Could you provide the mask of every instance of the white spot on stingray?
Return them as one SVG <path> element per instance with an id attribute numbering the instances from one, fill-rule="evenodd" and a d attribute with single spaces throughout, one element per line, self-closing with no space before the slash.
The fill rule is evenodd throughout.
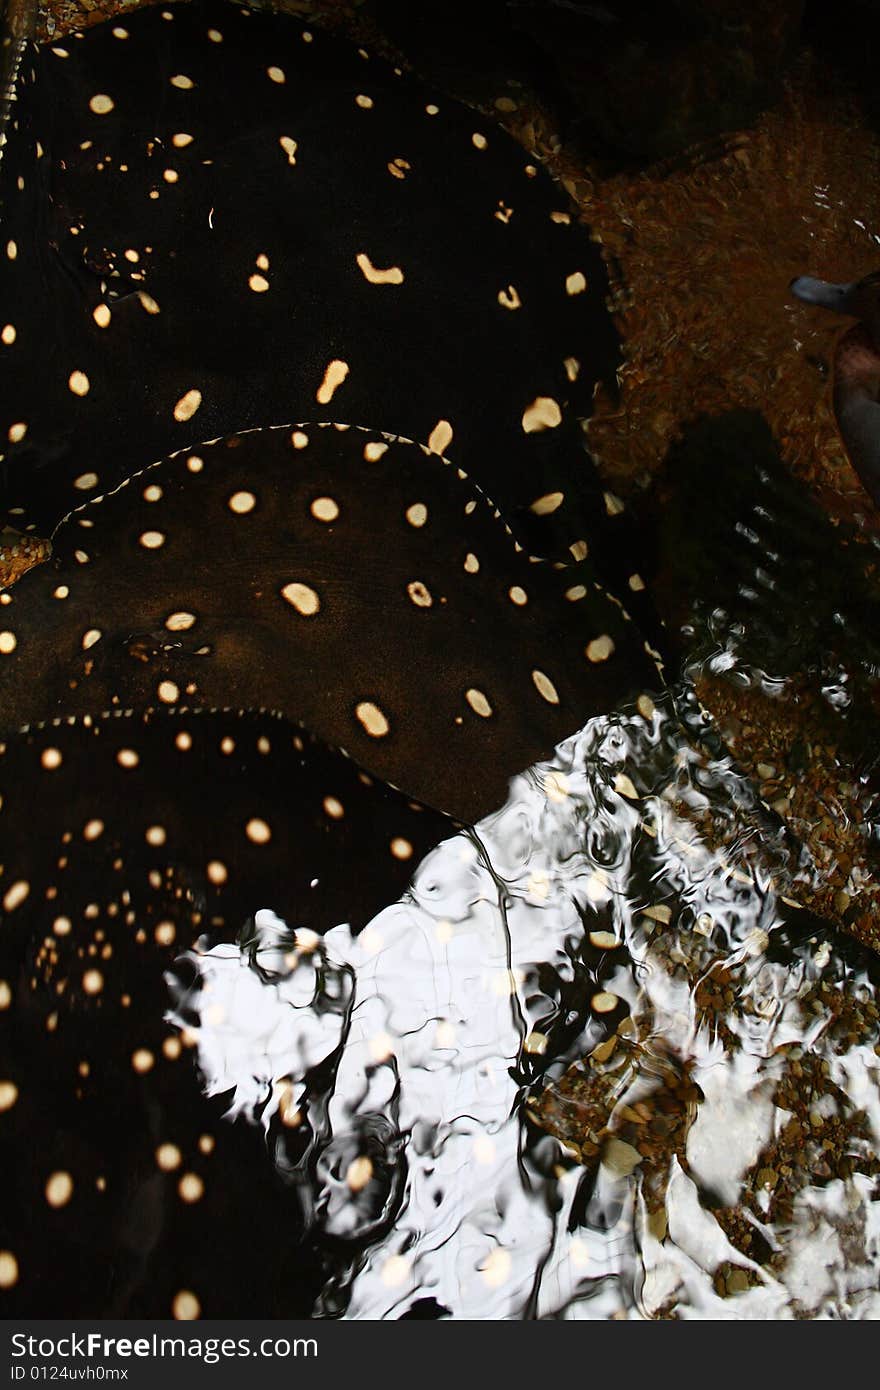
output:
<path id="1" fill-rule="evenodd" d="M 297 141 L 288 135 L 284 135 L 279 138 L 279 143 L 282 149 L 287 156 L 289 164 L 292 166 L 296 164 L 296 159 Z"/>
<path id="2" fill-rule="evenodd" d="M 471 137 L 473 146 L 478 150 L 482 151 L 486 149 L 488 145 L 487 137 L 479 132 L 474 132 Z"/>
<path id="3" fill-rule="evenodd" d="M 191 388 L 178 400 L 173 409 L 173 413 L 175 420 L 182 423 L 190 420 L 202 405 L 202 394 L 197 388 Z"/>
<path id="4" fill-rule="evenodd" d="M 482 718 L 490 718 L 493 712 L 491 704 L 483 692 L 476 688 L 469 688 L 465 694 L 466 701 L 470 707 L 476 714 Z"/>
<path id="5" fill-rule="evenodd" d="M 542 671 L 538 669 L 534 669 L 531 673 L 532 679 L 536 689 L 542 698 L 550 704 L 559 704 L 559 696 L 555 686 L 550 678 Z"/>
<path id="6" fill-rule="evenodd" d="M 538 432 L 548 429 L 557 427 L 561 422 L 562 417 L 560 408 L 555 399 L 548 397 L 537 397 L 525 411 L 522 417 L 522 428 L 527 433 Z"/>
<path id="7" fill-rule="evenodd" d="M 364 94 L 358 94 L 355 99 L 356 103 L 361 109 L 368 110 L 373 108 L 374 103 L 371 97 Z"/>
<path id="8" fill-rule="evenodd" d="M 584 292 L 587 288 L 587 283 L 586 278 L 581 270 L 568 275 L 565 282 L 566 292 L 570 297 Z"/>
<path id="9" fill-rule="evenodd" d="M 316 393 L 316 399 L 321 404 L 328 404 L 339 386 L 344 382 L 349 373 L 349 367 L 347 363 L 338 359 L 333 359 L 326 368 L 322 382 Z"/>
<path id="10" fill-rule="evenodd" d="M 373 265 L 369 257 L 364 251 L 355 256 L 357 264 L 367 281 L 373 284 L 402 284 L 404 279 L 404 274 L 401 268 L 397 266 L 392 266 L 385 269 L 379 268 Z"/>
<path id="11" fill-rule="evenodd" d="M 339 517 L 339 506 L 332 497 L 322 496 L 313 501 L 310 508 L 311 515 L 317 520 L 326 523 L 331 523 Z"/>
<path id="12" fill-rule="evenodd" d="M 8 912 L 14 911 L 26 900 L 30 892 L 30 884 L 24 880 L 17 880 L 8 888 L 3 898 L 3 907 Z"/>
<path id="13" fill-rule="evenodd" d="M 172 137 L 172 145 L 176 148 L 180 149 L 186 147 L 193 142 L 194 137 L 190 134 L 185 132 L 177 132 Z"/>
<path id="14" fill-rule="evenodd" d="M 15 342 L 17 334 L 15 327 L 11 323 L 7 323 L 0 332 L 0 340 L 5 346 L 10 346 Z"/>
<path id="15" fill-rule="evenodd" d="M 286 80 L 286 74 L 279 66 L 270 66 L 266 71 L 269 78 L 274 84 L 281 85 L 285 84 Z"/>
<path id="16" fill-rule="evenodd" d="M 390 728 L 387 718 L 379 707 L 374 702 L 361 702 L 356 706 L 355 713 L 357 718 L 367 733 L 372 737 L 379 738 L 387 735 Z"/>
<path id="17" fill-rule="evenodd" d="M 82 646 L 83 650 L 87 650 L 96 644 L 101 638 L 102 634 L 100 630 L 95 628 L 87 630 L 82 639 Z"/>
<path id="18" fill-rule="evenodd" d="M 508 590 L 508 595 L 512 603 L 517 606 L 525 606 L 528 601 L 528 597 L 526 591 L 518 585 L 514 585 Z"/>
<path id="19" fill-rule="evenodd" d="M 98 475 L 94 472 L 87 472 L 78 476 L 74 482 L 74 487 L 78 490 L 86 491 L 92 489 L 97 486 L 98 480 Z"/>
<path id="20" fill-rule="evenodd" d="M 10 631 L 2 631 L 0 634 L 0 654 L 11 654 L 17 648 L 17 640 L 15 634 Z"/>
<path id="21" fill-rule="evenodd" d="M 160 311 L 160 307 L 154 298 L 149 294 L 144 291 L 138 291 L 137 294 L 138 299 L 145 312 L 151 315 L 157 315 Z"/>
<path id="22" fill-rule="evenodd" d="M 414 503 L 407 508 L 405 513 L 406 519 L 411 526 L 418 529 L 425 525 L 428 515 L 427 505 L 420 503 Z"/>
<path id="23" fill-rule="evenodd" d="M 238 491 L 230 497 L 228 504 L 231 511 L 238 515 L 244 515 L 252 511 L 256 504 L 256 498 L 254 494 L 248 491 Z"/>
<path id="24" fill-rule="evenodd" d="M 453 439 L 453 428 L 449 421 L 441 418 L 434 427 L 428 439 L 428 447 L 432 453 L 443 455 Z"/>
<path id="25" fill-rule="evenodd" d="M 140 543 L 144 548 L 152 550 L 159 549 L 164 545 L 166 538 L 165 534 L 156 530 L 148 530 L 141 534 L 139 539 Z"/>
<path id="26" fill-rule="evenodd" d="M 68 381 L 68 385 L 71 392 L 79 397 L 83 397 L 88 394 L 90 387 L 89 379 L 85 373 L 79 370 L 74 370 L 70 375 Z"/>
<path id="27" fill-rule="evenodd" d="M 411 600 L 415 606 L 425 608 L 431 607 L 433 603 L 432 595 L 423 582 L 419 580 L 414 580 L 407 584 L 407 592 Z"/>
<path id="28" fill-rule="evenodd" d="M 295 450 L 301 450 L 307 447 L 309 440 L 308 435 L 302 431 L 294 431 L 291 436 L 291 442 Z"/>
<path id="29" fill-rule="evenodd" d="M 169 80 L 171 85 L 179 90 L 185 91 L 192 90 L 195 84 L 191 78 L 184 74 L 175 74 Z"/>
<path id="30" fill-rule="evenodd" d="M 592 640 L 584 649 L 588 660 L 593 663 L 603 662 L 611 656 L 615 649 L 614 641 L 609 635 L 604 634 Z"/>
<path id="31" fill-rule="evenodd" d="M 478 558 L 473 552 L 467 552 L 463 566 L 466 573 L 471 574 L 479 573 L 480 563 Z"/>
<path id="32" fill-rule="evenodd" d="M 516 289 L 511 283 L 505 290 L 501 290 L 498 294 L 498 301 L 501 306 L 509 310 L 514 310 L 520 308 L 522 302 Z"/>
<path id="33" fill-rule="evenodd" d="M 185 610 L 179 610 L 169 615 L 165 623 L 166 629 L 170 631 L 185 631 L 191 629 L 197 621 L 195 614 Z"/>
<path id="34" fill-rule="evenodd" d="M 386 442 L 380 441 L 371 441 L 366 444 L 363 451 L 364 459 L 368 462 L 377 462 L 387 451 L 389 446 Z"/>
<path id="35" fill-rule="evenodd" d="M 158 684 L 157 691 L 158 698 L 164 703 L 169 704 L 176 703 L 180 697 L 179 687 L 172 680 L 163 680 Z"/>
<path id="36" fill-rule="evenodd" d="M 248 839 L 254 844 L 263 845 L 268 843 L 271 839 L 271 830 L 267 822 L 258 817 L 254 817 L 249 820 L 246 826 L 246 834 Z"/>
<path id="37" fill-rule="evenodd" d="M 556 511 L 562 504 L 564 500 L 564 494 L 560 490 L 543 495 L 530 504 L 530 511 L 537 516 L 549 515 Z"/>
<path id="38" fill-rule="evenodd" d="M 297 582 L 290 582 L 281 589 L 282 596 L 303 616 L 312 616 L 318 612 L 320 607 L 320 600 L 318 594 L 310 586 Z"/>
<path id="39" fill-rule="evenodd" d="M 25 437 L 28 427 L 25 422 L 17 422 L 9 427 L 8 434 L 8 438 L 11 443 L 18 443 Z"/>
<path id="40" fill-rule="evenodd" d="M 98 304 L 94 310 L 92 316 L 95 323 L 98 327 L 104 329 L 108 327 L 111 321 L 111 309 L 105 304 Z"/>
<path id="41" fill-rule="evenodd" d="M 95 114 L 100 115 L 109 114 L 114 108 L 114 101 L 109 95 L 100 93 L 93 96 L 89 102 L 89 108 Z"/>

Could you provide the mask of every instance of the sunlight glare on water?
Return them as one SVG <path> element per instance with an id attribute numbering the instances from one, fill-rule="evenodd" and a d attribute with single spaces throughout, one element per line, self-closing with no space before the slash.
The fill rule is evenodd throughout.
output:
<path id="1" fill-rule="evenodd" d="M 318 1317 L 399 1318 L 417 1302 L 458 1318 L 685 1318 L 876 1317 L 880 1214 L 875 1193 L 880 1122 L 876 989 L 867 957 L 783 900 L 791 866 L 782 833 L 773 840 L 749 784 L 687 737 L 669 699 L 642 712 L 593 719 L 544 763 L 514 780 L 504 808 L 439 846 L 419 865 L 406 898 L 385 908 L 355 939 L 343 923 L 320 939 L 260 907 L 239 942 L 189 956 L 196 981 L 171 976 L 172 1020 L 196 1042 L 205 1092 L 230 1095 L 228 1120 L 262 1125 L 275 1167 L 299 1192 L 311 1234 L 325 1253 L 326 1281 L 315 1310 Z M 697 732 L 700 714 L 686 690 L 679 701 Z"/>

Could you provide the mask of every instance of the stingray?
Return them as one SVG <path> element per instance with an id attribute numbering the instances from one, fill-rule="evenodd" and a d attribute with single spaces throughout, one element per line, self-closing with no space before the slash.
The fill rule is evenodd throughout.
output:
<path id="1" fill-rule="evenodd" d="M 353 932 L 404 891 L 413 868 L 431 847 L 455 831 L 449 821 L 372 782 L 349 761 L 278 716 L 160 711 L 62 722 L 28 730 L 7 743 L 0 757 L 2 863 L 0 953 L 0 1134 L 5 1180 L 2 1247 L 5 1309 L 54 1315 L 170 1316 L 179 1297 L 194 1288 L 210 1294 L 210 1311 L 220 1315 L 308 1313 L 317 1290 L 315 1258 L 299 1240 L 303 1229 L 295 1192 L 277 1181 L 258 1141 L 220 1120 L 226 1105 L 202 1100 L 190 1050 L 164 1019 L 169 1000 L 162 974 L 182 951 L 252 938 L 260 911 L 271 907 L 297 931 L 292 945 L 306 967 L 314 959 L 312 997 L 299 1001 L 338 1031 L 352 1000 L 348 979 L 324 966 L 318 939 L 337 924 L 350 923 Z M 286 1117 L 292 1154 L 308 1146 L 308 1099 Z M 8 1253 L 18 1264 L 10 1288 Z"/>
<path id="2" fill-rule="evenodd" d="M 233 436 L 172 457 L 134 477 L 114 493 L 73 512 L 55 535 L 53 561 L 28 573 L 6 594 L 0 612 L 0 708 L 6 728 L 68 714 L 175 704 L 274 708 L 303 721 L 326 741 L 343 747 L 370 771 L 461 820 L 472 821 L 503 801 L 509 778 L 545 756 L 588 717 L 640 696 L 659 679 L 636 627 L 596 584 L 588 560 L 568 566 L 537 562 L 517 544 L 494 506 L 464 472 L 422 446 L 346 426 L 303 424 Z"/>
<path id="3" fill-rule="evenodd" d="M 431 445 L 471 472 L 534 543 L 557 555 L 607 525 L 602 495 L 578 430 L 598 380 L 614 378 L 618 344 L 606 307 L 607 277 L 599 251 L 550 177 L 492 121 L 370 57 L 288 17 L 200 2 L 151 8 L 29 51 L 20 67 L 2 171 L 0 434 L 5 452 L 0 501 L 13 525 L 47 534 L 78 501 L 109 489 L 159 456 L 208 438 L 319 414 L 397 433 Z"/>

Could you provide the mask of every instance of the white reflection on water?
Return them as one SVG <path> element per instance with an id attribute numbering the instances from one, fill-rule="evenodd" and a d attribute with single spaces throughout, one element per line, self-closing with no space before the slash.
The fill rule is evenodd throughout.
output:
<path id="1" fill-rule="evenodd" d="M 786 937 L 773 959 L 767 945 L 783 940 L 774 871 L 784 884 L 784 859 L 773 844 L 761 850 L 750 792 L 725 763 L 710 763 L 683 740 L 677 722 L 659 708 L 646 716 L 593 719 L 546 763 L 515 779 L 505 808 L 435 849 L 418 868 L 407 898 L 384 909 L 355 940 L 343 923 L 319 939 L 261 909 L 245 942 L 194 956 L 198 984 L 177 994 L 172 1019 L 195 1035 L 206 1093 L 231 1093 L 229 1116 L 263 1125 L 275 1164 L 301 1189 L 307 1220 L 328 1251 L 326 1285 L 316 1315 L 394 1319 L 425 1298 L 455 1317 L 880 1317 L 877 1280 L 880 1228 L 874 1161 L 880 1142 L 876 1009 L 867 1022 L 837 1026 L 833 999 L 842 991 L 870 1011 L 876 994 L 862 966 L 844 961 L 832 939 Z M 682 1154 L 669 1153 L 663 1180 L 665 1233 L 647 1208 L 644 1164 L 637 1149 L 606 1143 L 590 1177 L 559 1141 L 540 1134 L 526 1118 L 525 1102 L 601 1043 L 628 1012 L 631 1043 L 685 1064 L 700 1097 Z M 814 1056 L 824 1062 L 829 1089 L 811 1099 L 818 1130 L 842 1110 L 866 1113 L 851 1146 L 856 1171 L 846 1178 L 808 1172 L 784 1209 L 758 1184 L 746 1218 L 771 1254 L 760 1263 L 733 1246 L 713 1211 L 742 1201 L 757 1165 L 790 1118 L 776 1091 L 792 1061 Z M 698 835 L 694 816 L 717 811 L 750 859 L 745 872 Z M 649 1087 L 622 1074 L 605 1121 L 612 1137 Z M 733 986 L 733 1001 L 714 1017 L 698 1002 L 698 990 L 720 966 Z"/>

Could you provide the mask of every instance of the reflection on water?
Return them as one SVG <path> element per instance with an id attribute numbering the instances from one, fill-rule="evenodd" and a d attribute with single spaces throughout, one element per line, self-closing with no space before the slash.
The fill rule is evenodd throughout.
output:
<path id="1" fill-rule="evenodd" d="M 699 745 L 701 713 L 685 691 L 678 704 L 694 736 L 687 740 L 671 703 L 591 721 L 543 764 L 516 779 L 503 809 L 434 850 L 417 870 L 408 896 L 383 910 L 356 938 L 341 924 L 319 939 L 261 907 L 239 942 L 182 959 L 170 981 L 173 1020 L 196 1045 L 206 1093 L 228 1094 L 230 1121 L 262 1125 L 274 1165 L 295 1185 L 327 1267 L 317 1316 L 400 1317 L 414 1307 L 461 1317 L 878 1317 L 880 1091 L 875 969 L 871 958 L 785 902 L 790 852 L 727 759 L 711 759 Z"/>

